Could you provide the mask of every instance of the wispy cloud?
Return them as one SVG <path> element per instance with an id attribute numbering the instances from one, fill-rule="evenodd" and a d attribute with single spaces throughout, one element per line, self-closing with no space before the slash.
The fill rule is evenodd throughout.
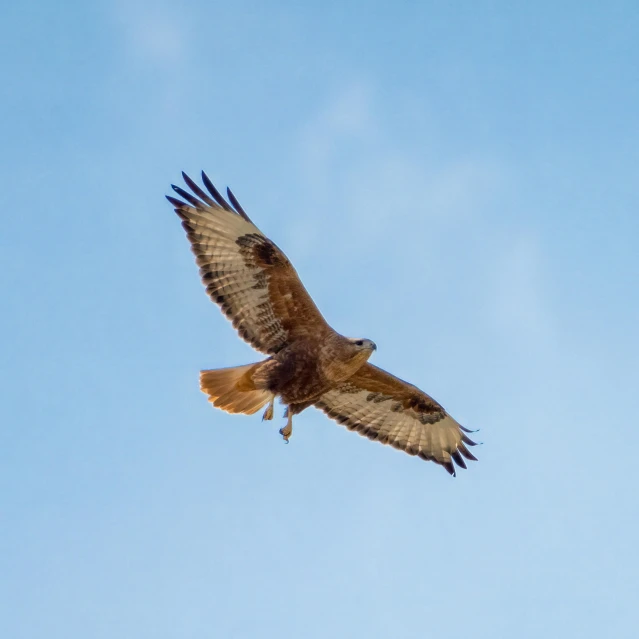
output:
<path id="1" fill-rule="evenodd" d="M 423 150 L 426 145 L 415 143 L 412 147 L 394 136 L 396 112 L 391 116 L 383 112 L 374 87 L 362 81 L 357 81 L 327 101 L 304 126 L 299 136 L 300 173 L 308 191 L 324 209 L 329 201 L 330 210 L 325 214 L 337 216 L 341 227 L 357 227 L 360 237 L 373 242 L 387 239 L 388 227 L 409 224 L 416 228 L 435 222 L 446 224 L 476 217 L 488 201 L 492 201 L 508 179 L 508 169 L 495 158 L 480 156 L 470 152 L 444 161 L 439 158 L 435 143 L 427 151 Z M 408 117 L 418 117 L 414 109 Z"/>
<path id="2" fill-rule="evenodd" d="M 149 5 L 145 3 L 120 1 L 113 4 L 114 18 L 121 28 L 127 49 L 127 54 L 138 63 L 149 64 L 163 68 L 170 68 L 183 61 L 186 55 L 187 29 L 185 25 L 183 16 L 165 7 Z"/>
<path id="3" fill-rule="evenodd" d="M 490 301 L 487 307 L 493 324 L 503 336 L 527 340 L 538 345 L 549 343 L 554 334 L 552 315 L 546 291 L 547 287 L 541 247 L 535 236 L 529 233 L 507 238 L 501 251 L 496 250 L 493 255 L 492 267 L 489 271 L 490 280 L 486 292 Z"/>
<path id="4" fill-rule="evenodd" d="M 362 82 L 356 82 L 333 97 L 309 119 L 300 133 L 299 148 L 303 169 L 303 174 L 310 188 L 322 191 L 329 183 L 335 158 L 342 150 L 344 146 L 356 140 L 361 144 L 371 137 L 374 127 L 373 105 L 370 87 Z"/>
<path id="5" fill-rule="evenodd" d="M 111 6 L 111 16 L 116 32 L 119 36 L 117 48 L 113 57 L 113 68 L 111 77 L 107 81 L 107 99 L 112 99 L 127 116 L 132 112 L 131 104 L 135 104 L 138 122 L 143 122 L 142 130 L 155 123 L 159 124 L 166 117 L 175 120 L 183 116 L 185 109 L 183 98 L 193 80 L 190 63 L 192 51 L 189 45 L 189 33 L 193 33 L 186 16 L 163 3 L 155 5 L 134 0 L 130 3 L 118 0 Z"/>

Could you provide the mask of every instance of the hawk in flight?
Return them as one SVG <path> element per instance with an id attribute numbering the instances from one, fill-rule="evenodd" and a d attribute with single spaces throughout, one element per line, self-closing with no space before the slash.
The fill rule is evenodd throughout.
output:
<path id="1" fill-rule="evenodd" d="M 304 287 L 292 265 L 283 252 L 254 225 L 231 191 L 226 189 L 230 203 L 226 201 L 203 171 L 202 178 L 206 192 L 184 173 L 183 178 L 191 193 L 177 186 L 171 186 L 181 199 L 166 196 L 182 221 L 209 297 L 218 304 L 243 339 L 268 357 L 262 361 L 237 367 L 200 371 L 200 386 L 213 405 L 229 413 L 252 414 L 267 405 L 263 419 L 272 420 L 275 397 L 279 397 L 286 408 L 287 424 L 279 431 L 287 443 L 291 436 L 293 416 L 313 405 L 337 422 L 369 438 L 442 465 L 451 475 L 455 475 L 455 464 L 466 469 L 465 459 L 475 460 L 468 447 L 476 444 L 467 435 L 470 431 L 461 426 L 431 397 L 414 386 L 369 363 L 368 359 L 376 349 L 375 342 L 364 338 L 348 338 L 336 332 L 326 321 Z"/>

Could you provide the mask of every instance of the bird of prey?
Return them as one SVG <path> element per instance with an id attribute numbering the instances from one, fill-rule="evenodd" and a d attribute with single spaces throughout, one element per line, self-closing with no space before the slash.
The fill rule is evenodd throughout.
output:
<path id="1" fill-rule="evenodd" d="M 182 199 L 166 196 L 182 221 L 208 295 L 231 321 L 241 337 L 268 358 L 258 362 L 236 367 L 200 371 L 200 387 L 213 405 L 229 413 L 253 414 L 266 405 L 263 419 L 272 420 L 274 402 L 277 396 L 286 407 L 287 424 L 279 431 L 287 443 L 291 436 L 293 416 L 313 405 L 341 424 L 371 439 L 441 465 L 455 476 L 455 464 L 466 469 L 465 459 L 476 460 L 467 447 L 476 445 L 467 435 L 470 431 L 461 426 L 431 397 L 414 386 L 367 362 L 377 347 L 371 339 L 344 337 L 328 324 L 311 298 L 285 254 L 256 227 L 228 188 L 228 203 L 202 171 L 202 179 L 206 192 L 184 173 L 183 178 L 191 193 L 177 186 L 171 187 Z"/>

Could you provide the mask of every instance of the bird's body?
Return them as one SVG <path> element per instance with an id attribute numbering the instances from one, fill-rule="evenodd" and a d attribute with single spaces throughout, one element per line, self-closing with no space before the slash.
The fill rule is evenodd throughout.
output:
<path id="1" fill-rule="evenodd" d="M 284 404 L 292 408 L 294 413 L 302 412 L 293 408 L 298 404 L 311 402 L 336 385 L 352 376 L 368 359 L 374 349 L 374 345 L 369 345 L 368 339 L 365 346 L 356 346 L 348 339 L 335 333 L 329 335 L 322 341 L 311 339 L 299 339 L 272 357 L 262 362 L 253 375 L 257 385 L 279 396 Z"/>
<path id="2" fill-rule="evenodd" d="M 377 347 L 370 339 L 344 337 L 329 326 L 319 311 L 284 253 L 253 224 L 229 190 L 230 207 L 203 172 L 202 177 L 210 196 L 183 173 L 186 183 L 197 197 L 178 187 L 172 187 L 185 201 L 167 197 L 182 220 L 208 294 L 221 308 L 244 339 L 269 357 L 263 361 L 238 367 L 201 371 L 200 386 L 215 406 L 231 413 L 251 414 L 268 404 L 263 418 L 272 419 L 274 398 L 278 397 L 287 408 L 288 423 L 280 432 L 288 442 L 292 429 L 292 417 L 313 404 L 338 422 L 371 438 L 443 465 L 453 475 L 453 461 L 466 468 L 463 458 L 475 459 L 465 445 L 475 445 L 466 435 L 467 431 L 451 418 L 437 402 L 415 387 L 366 362 Z"/>

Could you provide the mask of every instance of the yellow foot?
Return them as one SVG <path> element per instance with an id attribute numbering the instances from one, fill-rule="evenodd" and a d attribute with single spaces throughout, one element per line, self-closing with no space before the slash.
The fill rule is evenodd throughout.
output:
<path id="1" fill-rule="evenodd" d="M 292 424 L 288 423 L 287 424 L 287 425 L 279 430 L 280 436 L 281 434 L 284 440 L 287 444 L 292 434 Z"/>
<path id="2" fill-rule="evenodd" d="M 267 408 L 264 413 L 262 417 L 262 420 L 272 420 L 274 411 L 273 403 L 271 403 Z"/>

